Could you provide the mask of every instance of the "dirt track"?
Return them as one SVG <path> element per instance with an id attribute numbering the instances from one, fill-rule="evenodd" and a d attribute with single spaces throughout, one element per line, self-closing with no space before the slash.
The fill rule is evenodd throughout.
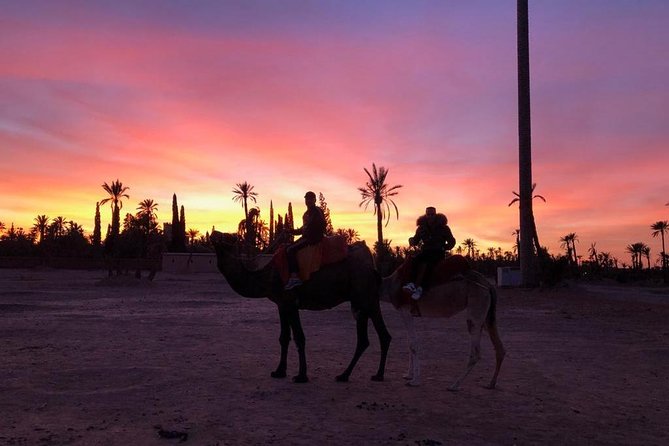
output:
<path id="1" fill-rule="evenodd" d="M 483 358 L 457 394 L 445 389 L 463 368 L 469 352 L 464 315 L 447 320 L 421 319 L 418 326 L 423 346 L 423 387 L 408 388 L 401 377 L 407 366 L 406 340 L 400 318 L 389 305 L 383 304 L 384 315 L 393 337 L 385 383 L 370 382 L 378 361 L 378 342 L 370 328 L 372 344 L 347 384 L 333 381 L 348 363 L 355 344 L 355 326 L 347 306 L 320 313 L 303 313 L 311 383 L 301 385 L 268 377 L 278 360 L 278 317 L 272 303 L 236 297 L 219 274 L 175 275 L 161 274 L 151 283 L 126 277 L 110 281 L 100 272 L 44 270 L 0 270 L 0 445 L 96 444 L 113 445 L 176 445 L 180 439 L 163 439 L 158 434 L 188 433 L 186 444 L 208 445 L 247 444 L 386 444 L 390 445 L 485 444 L 669 444 L 665 423 L 669 416 L 669 295 L 647 303 L 630 289 L 616 289 L 616 299 L 606 298 L 608 291 L 572 287 L 556 291 L 500 290 L 498 321 L 508 354 L 495 391 L 484 389 L 494 366 L 492 348 L 484 334 Z M 296 373 L 296 353 L 291 346 L 289 373 Z"/>

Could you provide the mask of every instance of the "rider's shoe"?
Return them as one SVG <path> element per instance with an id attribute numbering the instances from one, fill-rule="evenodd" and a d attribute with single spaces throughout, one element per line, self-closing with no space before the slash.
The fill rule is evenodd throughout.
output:
<path id="1" fill-rule="evenodd" d="M 410 293 L 414 293 L 416 291 L 416 287 L 414 283 L 411 282 L 404 285 L 402 289 L 406 292 Z"/>
<path id="2" fill-rule="evenodd" d="M 423 290 L 422 287 L 418 286 L 415 290 L 411 296 L 412 299 L 417 301 L 418 300 L 421 298 Z"/>
<path id="3" fill-rule="evenodd" d="M 303 282 L 298 278 L 290 277 L 284 288 L 284 290 L 290 290 L 298 286 L 302 285 Z"/>

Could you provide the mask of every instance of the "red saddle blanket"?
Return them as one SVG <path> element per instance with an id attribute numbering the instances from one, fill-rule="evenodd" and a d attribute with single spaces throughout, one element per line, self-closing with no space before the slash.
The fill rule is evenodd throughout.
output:
<path id="1" fill-rule="evenodd" d="M 300 279 L 304 281 L 308 280 L 312 273 L 316 272 L 323 266 L 341 261 L 346 258 L 348 250 L 345 239 L 341 236 L 336 235 L 334 236 L 326 237 L 320 242 L 316 244 L 307 246 L 298 251 L 297 257 Z M 282 245 L 277 250 L 272 259 L 273 266 L 277 269 L 284 283 L 288 281 L 289 275 L 286 251 L 287 245 Z"/>
<path id="2" fill-rule="evenodd" d="M 433 269 L 428 282 L 422 285 L 426 289 L 451 281 L 456 276 L 463 274 L 472 268 L 466 258 L 460 255 L 452 255 L 439 262 Z M 400 276 L 403 285 L 412 280 L 411 276 L 414 258 L 409 257 L 400 267 Z"/>

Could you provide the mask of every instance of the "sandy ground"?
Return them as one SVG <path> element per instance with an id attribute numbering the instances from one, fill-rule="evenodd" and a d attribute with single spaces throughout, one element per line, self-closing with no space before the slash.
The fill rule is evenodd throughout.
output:
<path id="1" fill-rule="evenodd" d="M 419 319 L 418 328 L 423 345 L 423 386 L 408 388 L 401 377 L 407 366 L 406 337 L 399 315 L 387 304 L 382 304 L 386 321 L 393 336 L 385 383 L 371 382 L 379 356 L 378 341 L 370 329 L 372 344 L 347 384 L 333 381 L 350 360 L 355 340 L 354 322 L 346 305 L 324 312 L 303 312 L 311 383 L 297 384 L 269 377 L 278 360 L 278 315 L 270 301 L 242 299 L 233 293 L 219 274 L 172 275 L 161 272 L 153 283 L 125 277 L 110 281 L 100 272 L 45 270 L 0 270 L 0 445 L 160 445 L 179 444 L 180 439 L 164 439 L 158 433 L 188 433 L 186 444 L 208 445 L 267 444 L 375 445 L 542 444 L 669 444 L 666 422 L 669 418 L 669 292 L 607 286 L 574 286 L 552 291 L 500 290 L 498 322 L 508 353 L 495 391 L 485 389 L 494 366 L 492 347 L 484 334 L 483 358 L 457 394 L 445 389 L 463 368 L 469 351 L 464 314 L 450 319 Z M 297 373 L 296 352 L 291 345 L 289 373 Z"/>

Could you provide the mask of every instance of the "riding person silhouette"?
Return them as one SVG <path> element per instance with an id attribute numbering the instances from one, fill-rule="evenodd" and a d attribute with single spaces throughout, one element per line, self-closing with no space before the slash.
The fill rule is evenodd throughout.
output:
<path id="1" fill-rule="evenodd" d="M 424 283 L 428 283 L 429 277 L 435 265 L 444 259 L 446 252 L 452 249 L 455 245 L 456 241 L 448 225 L 447 217 L 443 214 L 437 213 L 435 207 L 426 207 L 425 215 L 418 218 L 417 223 L 417 229 L 415 235 L 409 239 L 410 246 L 416 246 L 423 242 L 420 251 L 413 260 L 412 267 L 412 276 L 413 280 L 403 286 L 403 290 L 411 293 L 412 299 L 417 300 L 422 296 Z"/>
<path id="2" fill-rule="evenodd" d="M 289 231 L 294 235 L 301 235 L 303 236 L 287 247 L 286 252 L 290 276 L 285 286 L 284 290 L 289 290 L 302 284 L 301 280 L 298 276 L 298 268 L 297 255 L 298 251 L 309 245 L 313 245 L 320 242 L 324 236 L 326 228 L 326 221 L 322 210 L 316 204 L 316 196 L 314 192 L 308 191 L 304 196 L 307 209 L 303 216 L 303 223 L 302 227 Z"/>

